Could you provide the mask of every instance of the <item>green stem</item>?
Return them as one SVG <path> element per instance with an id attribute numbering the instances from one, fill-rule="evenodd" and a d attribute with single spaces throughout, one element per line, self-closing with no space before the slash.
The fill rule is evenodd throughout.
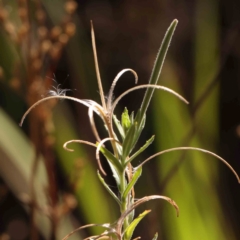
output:
<path id="1" fill-rule="evenodd" d="M 121 214 L 125 212 L 128 208 L 128 203 L 127 198 L 125 198 L 123 194 L 126 188 L 125 170 L 124 170 L 121 175 L 120 185 L 121 193 Z M 128 221 L 127 217 L 124 221 L 123 228 L 123 232 L 128 226 L 129 224 Z"/>

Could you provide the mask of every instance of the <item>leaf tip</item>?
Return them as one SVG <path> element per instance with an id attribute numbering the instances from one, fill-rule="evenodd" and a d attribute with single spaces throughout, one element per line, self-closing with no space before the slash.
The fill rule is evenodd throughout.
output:
<path id="1" fill-rule="evenodd" d="M 178 24 L 178 19 L 174 19 L 173 22 L 174 24 Z"/>

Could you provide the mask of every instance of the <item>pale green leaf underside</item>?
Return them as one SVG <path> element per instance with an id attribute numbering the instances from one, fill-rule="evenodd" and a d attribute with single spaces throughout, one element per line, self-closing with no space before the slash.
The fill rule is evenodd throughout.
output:
<path id="1" fill-rule="evenodd" d="M 145 210 L 144 212 L 140 214 L 137 218 L 134 219 L 132 223 L 128 226 L 124 235 L 124 239 L 129 240 L 130 240 L 135 229 L 139 222 L 150 212 L 152 211 L 150 210 Z"/>

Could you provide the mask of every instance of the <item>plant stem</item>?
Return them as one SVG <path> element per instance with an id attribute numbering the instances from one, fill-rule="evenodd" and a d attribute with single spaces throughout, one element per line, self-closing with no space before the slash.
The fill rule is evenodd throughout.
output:
<path id="1" fill-rule="evenodd" d="M 121 174 L 120 184 L 121 194 L 121 214 L 125 212 L 128 208 L 129 207 L 128 204 L 127 198 L 124 197 L 123 194 L 126 188 L 125 169 L 124 171 L 123 169 L 123 172 Z M 129 225 L 128 220 L 129 219 L 125 218 L 123 226 L 123 233 L 124 231 L 128 226 Z"/>

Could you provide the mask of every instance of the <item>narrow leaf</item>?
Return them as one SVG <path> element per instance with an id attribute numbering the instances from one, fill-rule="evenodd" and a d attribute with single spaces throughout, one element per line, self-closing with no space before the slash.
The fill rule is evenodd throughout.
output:
<path id="1" fill-rule="evenodd" d="M 123 142 L 123 145 L 122 150 L 123 148 L 122 157 L 122 162 L 125 162 L 125 160 L 130 153 L 134 146 L 134 138 L 137 128 L 137 123 L 134 123 L 130 128 L 127 133 L 125 138 Z"/>
<path id="2" fill-rule="evenodd" d="M 118 188 L 120 191 L 120 180 L 118 171 L 116 169 L 113 164 L 109 161 L 108 162 L 110 167 L 114 178 L 116 182 Z"/>
<path id="3" fill-rule="evenodd" d="M 162 68 L 168 49 L 174 32 L 176 28 L 178 21 L 175 19 L 171 24 L 166 32 L 166 33 L 160 47 L 153 69 L 149 82 L 149 84 L 157 84 Z M 145 93 L 144 98 L 141 105 L 140 111 L 140 115 L 139 119 L 136 120 L 141 123 L 144 115 L 145 115 L 147 109 L 153 94 L 154 90 L 153 88 L 148 88 Z"/>
<path id="4" fill-rule="evenodd" d="M 97 173 L 99 179 L 103 185 L 110 194 L 119 205 L 120 207 L 121 205 L 121 203 L 117 196 L 115 194 L 106 183 L 105 181 L 101 176 L 98 170 Z"/>
<path id="5" fill-rule="evenodd" d="M 141 122 L 137 122 L 139 123 L 135 136 L 134 134 L 134 137 L 133 145 L 134 147 L 137 142 L 140 136 L 142 131 L 144 128 L 146 120 L 146 113 L 143 117 Z M 136 116 L 136 120 L 140 114 L 140 111 L 139 114 Z"/>
<path id="6" fill-rule="evenodd" d="M 128 217 L 127 215 L 127 220 L 129 224 L 132 222 L 135 216 L 135 209 L 133 209 L 131 213 L 129 213 Z M 134 198 L 131 197 L 131 201 L 130 199 L 132 205 L 134 202 Z"/>
<path id="7" fill-rule="evenodd" d="M 134 219 L 132 223 L 128 226 L 124 235 L 124 239 L 128 239 L 127 240 L 131 239 L 131 238 L 136 227 L 141 220 L 150 212 L 152 211 L 150 210 L 145 210 L 144 212 L 140 214 L 137 218 Z"/>
<path id="8" fill-rule="evenodd" d="M 142 168 L 138 168 L 133 175 L 132 179 L 131 180 L 127 186 L 124 192 L 122 197 L 124 198 L 122 199 L 126 199 L 133 186 L 134 186 L 140 176 L 141 176 L 142 172 Z"/>
<path id="9" fill-rule="evenodd" d="M 139 126 L 139 123 L 137 122 L 134 123 L 129 130 L 127 135 L 129 135 L 128 137 L 132 140 L 130 141 L 126 138 L 124 141 L 123 146 L 125 146 L 125 150 L 127 153 L 128 154 L 124 155 L 123 154 L 122 161 L 125 161 L 126 157 L 130 154 L 132 149 L 133 149 L 137 142 L 144 127 L 145 125 L 146 117 L 144 114 L 143 120 Z M 137 119 L 140 113 L 139 111 L 135 119 Z M 128 141 L 129 141 L 130 142 L 126 142 Z M 124 150 L 124 147 L 123 148 Z"/>
<path id="10" fill-rule="evenodd" d="M 119 177 L 122 167 L 118 159 L 109 151 L 106 148 L 102 147 L 101 146 L 100 150 L 104 156 L 105 156 L 108 161 L 110 167 L 112 171 L 113 175 L 114 178 L 119 189 L 120 185 L 120 179 Z"/>
<path id="11" fill-rule="evenodd" d="M 125 164 L 125 166 L 132 161 L 150 145 L 154 140 L 155 136 L 153 135 L 150 139 L 146 141 L 145 145 L 140 148 L 140 149 L 131 156 Z"/>
<path id="12" fill-rule="evenodd" d="M 113 115 L 113 119 L 116 126 L 121 136 L 122 140 L 125 138 L 125 133 L 121 124 L 119 120 L 117 119 L 116 115 Z"/>
<path id="13" fill-rule="evenodd" d="M 109 162 L 111 162 L 118 172 L 121 172 L 122 168 L 122 167 L 118 159 L 108 150 L 104 147 L 101 147 L 100 150 L 102 154 L 106 157 Z"/>

